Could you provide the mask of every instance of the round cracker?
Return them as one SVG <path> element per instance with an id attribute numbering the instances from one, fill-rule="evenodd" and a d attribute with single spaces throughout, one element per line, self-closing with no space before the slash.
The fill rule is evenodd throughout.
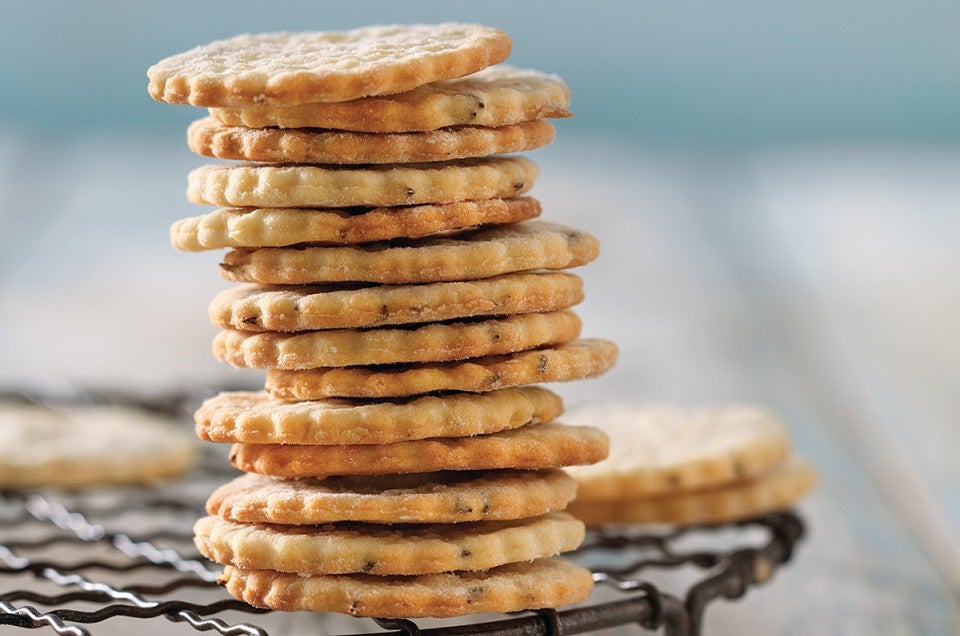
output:
<path id="1" fill-rule="evenodd" d="M 227 253 L 220 267 L 222 276 L 231 281 L 290 285 L 337 282 L 369 282 L 385 284 L 399 284 L 475 280 L 510 273 L 540 269 L 555 270 L 582 266 L 599 256 L 599 241 L 589 233 L 562 225 L 538 221 L 526 221 L 505 226 L 486 228 L 439 237 L 431 237 L 402 242 L 346 247 L 321 247 L 238 249 Z"/>
<path id="2" fill-rule="evenodd" d="M 345 444 L 379 444 L 434 437 L 458 437 L 489 433 L 553 420 L 563 412 L 563 403 L 559 396 L 543 388 L 526 387 L 479 394 L 458 393 L 376 402 L 339 399 L 293 402 L 277 400 L 265 392 L 224 392 L 205 401 L 195 413 L 197 435 L 204 441 L 272 444 L 340 445 Z"/>
<path id="3" fill-rule="evenodd" d="M 479 25 L 444 23 L 435 25 L 375 26 L 340 32 L 322 32 L 245 34 L 212 42 L 164 59 L 148 69 L 148 91 L 155 100 L 177 104 L 187 103 L 198 106 L 245 107 L 261 104 L 293 105 L 314 102 L 349 100 L 367 96 L 403 92 L 433 81 L 464 76 L 506 59 L 510 54 L 511 40 L 499 30 Z"/>
<path id="4" fill-rule="evenodd" d="M 34 404 L 7 403 L 0 405 L 0 488 L 26 488 L 49 487 L 74 488 L 108 484 L 144 484 L 184 474 L 193 464 L 198 454 L 197 443 L 172 420 L 129 407 L 63 405 L 54 409 Z"/>
<path id="5" fill-rule="evenodd" d="M 608 453 L 607 436 L 595 428 L 548 423 L 483 435 L 455 438 L 434 438 L 385 444 L 363 445 L 321 446 L 266 444 L 234 444 L 230 453 L 230 462 L 241 471 L 285 478 L 317 477 L 331 475 L 377 475 L 431 471 L 486 470 L 512 468 L 535 470 L 593 463 L 602 460 Z"/>
<path id="6" fill-rule="evenodd" d="M 558 310 L 574 306 L 583 299 L 582 280 L 573 274 L 558 272 L 508 274 L 498 277 L 473 281 L 399 285 L 335 285 L 300 287 L 264 286 L 249 285 L 232 287 L 218 294 L 209 305 L 211 321 L 218 327 L 257 332 L 264 331 L 294 332 L 324 329 L 356 328 L 445 321 L 476 316 L 501 316 Z"/>
<path id="7" fill-rule="evenodd" d="M 510 563 L 529 561 L 577 549 L 584 537 L 584 524 L 568 514 L 559 512 L 521 520 L 472 522 L 457 524 L 407 524 L 381 525 L 350 523 L 299 526 L 237 523 L 210 516 L 197 521 L 194 528 L 196 546 L 203 555 L 218 563 L 245 569 L 264 569 L 308 575 L 336 574 L 413 575 L 457 571 L 480 571 Z"/>
<path id="8" fill-rule="evenodd" d="M 616 524 L 662 523 L 682 525 L 728 523 L 790 508 L 812 489 L 816 482 L 816 472 L 800 458 L 793 458 L 771 472 L 750 480 L 730 483 L 716 488 L 651 497 L 640 497 L 615 501 L 574 501 L 567 510 L 591 527 Z"/>
<path id="9" fill-rule="evenodd" d="M 448 363 L 412 364 L 383 367 L 322 368 L 297 371 L 267 370 L 266 388 L 279 399 L 299 400 L 338 397 L 382 398 L 414 395 L 439 391 L 462 391 L 483 392 L 507 387 L 544 382 L 563 382 L 597 376 L 613 367 L 619 351 L 614 343 L 600 339 L 580 339 L 554 347 L 541 348 L 499 356 L 492 356 Z"/>
<path id="10" fill-rule="evenodd" d="M 187 199 L 193 203 L 243 207 L 318 207 L 397 206 L 512 197 L 527 192 L 533 185 L 538 173 L 536 164 L 523 156 L 496 156 L 429 163 L 334 166 L 302 164 L 212 164 L 199 167 L 188 174 Z"/>
<path id="11" fill-rule="evenodd" d="M 410 206 L 341 209 L 305 208 L 222 208 L 206 214 L 177 221 L 170 227 L 171 242 L 176 249 L 198 251 L 232 247 L 281 247 L 304 243 L 323 243 L 346 245 L 405 238 L 416 238 L 430 234 L 468 228 L 473 226 L 511 223 L 531 219 L 540 215 L 542 208 L 538 201 L 530 197 L 513 197 L 506 199 L 490 199 Z"/>
<path id="12" fill-rule="evenodd" d="M 289 334 L 270 332 L 252 333 L 225 329 L 214 338 L 213 348 L 214 357 L 238 367 L 269 368 L 292 370 L 314 368 L 457 360 L 479 356 L 501 354 L 570 341 L 579 335 L 581 321 L 573 311 L 561 310 L 553 312 L 534 313 L 466 322 L 432 323 L 403 327 L 362 330 L 328 330 Z"/>
<path id="13" fill-rule="evenodd" d="M 553 140 L 555 131 L 550 123 L 540 120 L 493 128 L 476 126 L 465 126 L 415 133 L 369 133 L 314 129 L 251 128 L 227 125 L 209 117 L 192 122 L 188 129 L 187 138 L 189 148 L 198 155 L 230 160 L 284 163 L 349 164 L 397 164 L 441 161 L 529 151 L 547 145 Z"/>
<path id="14" fill-rule="evenodd" d="M 645 405 L 625 403 L 609 403 L 583 407 L 568 416 L 569 421 L 579 424 L 596 426 L 608 434 L 613 441 L 611 456 L 600 465 L 575 468 L 570 472 L 579 482 L 578 498 L 581 502 L 613 501 L 710 488 L 755 477 L 771 471 L 785 460 L 790 451 L 789 435 L 783 422 L 771 411 L 756 406 L 742 405 L 708 408 L 685 408 L 668 405 Z"/>
<path id="15" fill-rule="evenodd" d="M 557 607 L 585 600 L 593 588 L 592 574 L 589 570 L 557 558 L 544 558 L 526 563 L 509 564 L 483 572 L 457 572 L 406 577 L 365 575 L 303 576 L 266 570 L 241 570 L 227 565 L 221 581 L 233 596 L 255 606 L 287 611 L 305 610 L 339 612 L 353 615 L 386 618 L 450 617 L 481 612 L 507 612 Z"/>
<path id="16" fill-rule="evenodd" d="M 453 126 L 468 125 L 496 127 L 545 118 L 570 118 L 570 90 L 560 77 L 533 70 L 519 69 L 503 64 L 487 68 L 465 77 L 431 83 L 406 92 L 341 102 L 314 103 L 288 107 L 265 105 L 258 105 L 247 108 L 210 108 L 211 115 L 225 124 L 255 128 L 273 127 L 294 128 L 310 127 L 378 133 L 426 131 Z"/>
<path id="17" fill-rule="evenodd" d="M 245 474 L 218 488 L 211 494 L 206 505 L 207 513 L 242 523 L 312 524 L 348 521 L 379 523 L 457 523 L 470 521 L 519 519 L 564 509 L 575 495 L 575 481 L 560 470 L 507 470 L 469 471 L 393 475 L 332 477 L 321 479 L 280 480 L 258 474 Z"/>

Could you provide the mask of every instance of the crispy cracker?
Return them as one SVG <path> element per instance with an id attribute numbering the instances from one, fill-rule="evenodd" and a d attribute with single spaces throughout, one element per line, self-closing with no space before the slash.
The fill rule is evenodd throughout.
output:
<path id="1" fill-rule="evenodd" d="M 193 439 L 177 428 L 176 422 L 135 409 L 116 406 L 58 406 L 56 410 L 42 406 L 9 402 L 0 404 L 0 488 L 23 488 L 52 487 L 73 488 L 109 484 L 145 484 L 185 473 L 195 463 L 198 447 Z M 117 448 L 125 451 L 117 454 Z"/>
<path id="2" fill-rule="evenodd" d="M 177 104 L 187 103 L 198 106 L 245 107 L 256 105 L 290 105 L 316 102 L 352 100 L 361 97 L 406 91 L 430 82 L 467 75 L 504 60 L 510 53 L 511 41 L 502 31 L 478 25 L 445 23 L 436 25 L 376 26 L 340 32 L 319 32 L 246 34 L 216 41 L 164 59 L 148 69 L 148 91 L 155 100 Z"/>
<path id="3" fill-rule="evenodd" d="M 414 285 L 367 286 L 335 285 L 304 287 L 287 287 L 244 285 L 232 287 L 216 295 L 208 309 L 212 322 L 218 327 L 249 331 L 271 331 L 290 332 L 323 329 L 354 328 L 443 321 L 474 316 L 497 316 L 550 311 L 569 308 L 583 299 L 582 280 L 576 275 L 560 272 L 509 274 L 494 278 L 463 282 L 443 282 Z"/>
<path id="4" fill-rule="evenodd" d="M 613 403 L 583 407 L 566 418 L 571 422 L 599 427 L 613 439 L 611 456 L 600 465 L 576 468 L 570 472 L 579 482 L 578 498 L 582 501 L 619 501 L 627 498 L 651 496 L 675 492 L 705 489 L 758 476 L 772 470 L 785 460 L 790 451 L 790 442 L 787 430 L 781 419 L 767 409 L 744 405 L 709 408 L 684 408 L 666 405 L 648 405 Z"/>
<path id="5" fill-rule="evenodd" d="M 523 194 L 531 188 L 538 174 L 537 164 L 522 156 L 496 156 L 429 163 L 332 166 L 301 164 L 210 164 L 195 169 L 188 174 L 187 199 L 193 203 L 245 207 L 318 207 L 395 206 L 510 197 Z"/>
<path id="6" fill-rule="evenodd" d="M 316 477 L 330 475 L 377 475 L 429 471 L 482 470 L 512 468 L 531 470 L 569 466 L 597 462 L 606 457 L 608 450 L 607 436 L 595 428 L 548 423 L 484 435 L 456 438 L 434 438 L 377 445 L 316 446 L 268 444 L 233 444 L 229 459 L 238 470 L 284 478 Z"/>
<path id="7" fill-rule="evenodd" d="M 379 133 L 426 131 L 457 125 L 472 125 L 496 127 L 545 118 L 569 118 L 570 91 L 560 77 L 499 64 L 465 77 L 435 82 L 403 93 L 364 98 L 347 102 L 314 103 L 288 107 L 266 106 L 259 105 L 247 108 L 210 108 L 211 115 L 225 124 L 258 128 L 275 126 L 287 128 L 311 127 Z"/>
<path id="8" fill-rule="evenodd" d="M 404 238 L 415 238 L 435 233 L 468 228 L 472 226 L 511 223 L 535 218 L 541 214 L 541 203 L 530 197 L 513 197 L 506 199 L 490 199 L 410 206 L 341 209 L 291 208 L 222 208 L 206 214 L 177 221 L 170 227 L 171 242 L 176 249 L 196 251 L 233 247 L 280 247 L 303 243 L 324 243 L 346 245 Z"/>
<path id="9" fill-rule="evenodd" d="M 816 484 L 816 473 L 807 463 L 797 457 L 770 472 L 750 480 L 735 482 L 712 489 L 691 491 L 653 497 L 638 497 L 613 501 L 574 501 L 567 510 L 591 527 L 612 524 L 650 523 L 693 524 L 726 523 L 789 508 L 802 498 Z"/>
<path id="10" fill-rule="evenodd" d="M 353 444 L 378 444 L 434 437 L 457 437 L 489 433 L 553 420 L 563 412 L 563 403 L 559 396 L 545 389 L 533 387 L 505 389 L 484 394 L 458 393 L 376 402 L 339 399 L 301 402 L 280 401 L 263 392 L 224 392 L 205 401 L 195 413 L 197 435 L 204 441 L 322 445 Z"/>
<path id="11" fill-rule="evenodd" d="M 315 524 L 345 521 L 380 523 L 455 523 L 483 520 L 504 520 L 524 518 L 564 509 L 575 495 L 575 481 L 560 470 L 501 470 L 492 471 L 337 477 L 321 479 L 280 480 L 256 474 L 245 474 L 218 488 L 210 496 L 206 505 L 208 513 L 229 520 L 245 523 Z"/>
<path id="12" fill-rule="evenodd" d="M 192 123 L 188 128 L 187 139 L 189 148 L 199 155 L 222 159 L 261 162 L 323 164 L 396 164 L 434 162 L 528 151 L 548 145 L 553 139 L 555 131 L 550 123 L 540 120 L 499 127 L 463 126 L 423 132 L 401 133 L 370 133 L 314 129 L 251 128 L 225 125 L 209 116 Z"/>
<path id="13" fill-rule="evenodd" d="M 533 313 L 489 319 L 360 330 L 328 330 L 289 334 L 270 332 L 253 333 L 230 330 L 221 331 L 214 339 L 213 352 L 216 358 L 238 367 L 270 368 L 290 370 L 330 367 L 458 360 L 486 355 L 496 355 L 570 341 L 579 335 L 582 321 L 569 309 L 554 312 Z"/>
<path id="14" fill-rule="evenodd" d="M 379 575 L 414 575 L 456 571 L 485 570 L 508 563 L 528 561 L 577 549 L 584 537 L 584 524 L 568 514 L 560 512 L 521 520 L 472 522 L 457 524 L 404 524 L 382 525 L 355 523 L 298 526 L 269 524 L 244 524 L 223 520 L 215 516 L 201 518 L 194 526 L 196 546 L 203 555 L 218 563 L 247 570 L 262 569 L 309 575 L 361 573 Z"/>
<path id="15" fill-rule="evenodd" d="M 463 391 L 482 392 L 507 387 L 544 382 L 563 382 L 597 376 L 609 370 L 615 363 L 619 351 L 614 343 L 600 339 L 579 339 L 562 345 L 499 356 L 492 356 L 448 363 L 412 364 L 380 367 L 322 368 L 297 371 L 267 370 L 266 388 L 279 399 L 305 400 L 338 397 L 381 398 L 414 395 L 439 391 Z"/>
<path id="16" fill-rule="evenodd" d="M 406 577 L 357 574 L 353 575 L 303 576 L 264 570 L 245 571 L 227 565 L 221 581 L 232 595 L 254 606 L 289 611 L 304 610 L 338 612 L 359 616 L 388 618 L 449 617 L 482 612 L 506 612 L 562 606 L 587 599 L 592 589 L 593 579 L 589 570 L 557 558 L 542 558 L 531 562 L 505 565 L 488 571 L 433 574 Z"/>
<path id="17" fill-rule="evenodd" d="M 558 224 L 539 221 L 527 222 L 408 241 L 347 247 L 324 247 L 237 249 L 227 253 L 220 266 L 222 275 L 231 281 L 276 284 L 302 284 L 351 281 L 396 284 L 472 280 L 516 272 L 540 269 L 556 270 L 580 266 L 593 261 L 599 255 L 599 242 L 586 232 Z"/>

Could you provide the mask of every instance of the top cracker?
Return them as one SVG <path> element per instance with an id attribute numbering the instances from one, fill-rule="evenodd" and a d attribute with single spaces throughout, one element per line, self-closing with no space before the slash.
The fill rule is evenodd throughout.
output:
<path id="1" fill-rule="evenodd" d="M 323 32 L 246 34 L 210 43 L 160 61 L 147 71 L 149 94 L 158 101 L 214 107 L 245 107 L 259 104 L 293 105 L 311 102 L 333 102 L 406 91 L 431 82 L 468 75 L 508 58 L 512 43 L 506 34 L 494 28 L 468 24 L 444 23 L 435 25 L 379 26 L 340 32 Z"/>

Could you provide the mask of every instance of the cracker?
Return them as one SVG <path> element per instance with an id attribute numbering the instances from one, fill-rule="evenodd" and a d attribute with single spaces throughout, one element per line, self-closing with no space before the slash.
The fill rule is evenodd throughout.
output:
<path id="1" fill-rule="evenodd" d="M 548 423 L 483 435 L 455 438 L 434 438 L 375 445 L 312 446 L 269 444 L 233 444 L 229 459 L 238 470 L 284 478 L 317 477 L 331 475 L 376 475 L 430 471 L 484 470 L 511 468 L 534 470 L 592 463 L 602 460 L 608 453 L 608 441 L 606 435 L 594 428 Z"/>
<path id="2" fill-rule="evenodd" d="M 497 156 L 428 163 L 345 166 L 330 166 L 303 164 L 210 164 L 195 169 L 188 174 L 187 199 L 193 203 L 247 207 L 317 207 L 394 206 L 509 197 L 525 193 L 532 187 L 538 173 L 536 164 L 522 156 Z"/>
<path id="3" fill-rule="evenodd" d="M 358 244 L 401 238 L 412 238 L 479 225 L 511 223 L 535 218 L 541 214 L 541 203 L 530 197 L 514 197 L 506 199 L 491 199 L 411 206 L 342 209 L 292 208 L 222 208 L 206 214 L 177 221 L 170 227 L 171 242 L 176 249 L 196 251 L 233 247 L 280 247 L 303 243 Z"/>
<path id="4" fill-rule="evenodd" d="M 393 475 L 334 477 L 323 479 L 280 480 L 256 474 L 245 474 L 218 488 L 211 494 L 206 505 L 208 513 L 229 520 L 244 523 L 316 524 L 346 521 L 377 523 L 455 523 L 484 520 L 506 520 L 530 517 L 564 509 L 576 494 L 575 481 L 560 470 L 525 471 L 508 470 L 472 472 L 471 471 Z"/>
<path id="5" fill-rule="evenodd" d="M 543 558 L 527 563 L 509 564 L 483 572 L 464 572 L 422 575 L 406 577 L 397 576 L 353 575 L 303 576 L 266 570 L 241 570 L 227 565 L 220 580 L 233 596 L 255 606 L 288 611 L 304 610 L 337 612 L 359 616 L 391 618 L 450 617 L 483 612 L 508 612 L 561 606 L 585 600 L 590 594 L 593 584 L 592 574 L 589 570 L 557 558 Z"/>
<path id="6" fill-rule="evenodd" d="M 225 124 L 258 128 L 275 126 L 289 128 L 312 127 L 378 133 L 425 131 L 457 125 L 472 125 L 496 127 L 545 118 L 569 118 L 570 91 L 560 77 L 499 64 L 462 78 L 434 82 L 403 93 L 364 98 L 347 102 L 317 103 L 286 107 L 256 105 L 248 108 L 210 108 L 211 115 Z"/>
<path id="7" fill-rule="evenodd" d="M 355 247 L 322 247 L 239 249 L 228 252 L 220 266 L 222 275 L 231 281 L 276 284 L 302 284 L 351 281 L 396 284 L 472 280 L 516 272 L 540 269 L 556 270 L 581 266 L 594 260 L 599 255 L 599 242 L 586 232 L 558 224 L 539 221 L 527 221 L 520 223 L 457 233 L 453 235 Z"/>
<path id="8" fill-rule="evenodd" d="M 580 339 L 562 345 L 499 356 L 492 356 L 448 363 L 412 364 L 384 367 L 322 368 L 297 371 L 267 370 L 266 388 L 276 397 L 283 399 L 304 400 L 337 397 L 379 398 L 406 396 L 441 391 L 460 391 L 483 392 L 506 387 L 545 382 L 563 382 L 597 376 L 612 368 L 619 353 L 615 343 L 600 339 Z"/>
<path id="9" fill-rule="evenodd" d="M 442 321 L 475 316 L 509 315 L 551 311 L 571 307 L 583 299 L 582 281 L 578 276 L 561 272 L 509 274 L 494 278 L 463 282 L 442 282 L 417 285 L 368 286 L 334 285 L 308 287 L 234 286 L 218 294 L 210 304 L 209 314 L 215 326 L 246 331 L 275 331 L 286 332 L 328 329 L 369 327 Z"/>
<path id="10" fill-rule="evenodd" d="M 576 468 L 570 472 L 579 482 L 578 498 L 582 501 L 619 501 L 627 498 L 703 489 L 758 476 L 770 471 L 783 462 L 790 452 L 790 442 L 787 430 L 781 419 L 767 409 L 746 405 L 705 408 L 684 408 L 666 405 L 613 404 L 585 406 L 568 417 L 570 422 L 600 427 L 614 440 L 610 457 L 600 465 Z"/>
<path id="11" fill-rule="evenodd" d="M 813 488 L 816 482 L 816 473 L 807 463 L 796 457 L 770 472 L 753 479 L 731 483 L 716 488 L 652 497 L 639 497 L 614 501 L 574 501 L 567 510 L 591 527 L 612 524 L 652 523 L 687 524 L 723 523 L 740 520 L 791 507 Z"/>
<path id="12" fill-rule="evenodd" d="M 489 433 L 553 420 L 563 412 L 563 403 L 559 396 L 543 388 L 526 387 L 517 389 L 504 389 L 484 394 L 458 393 L 376 402 L 339 399 L 301 402 L 288 402 L 275 399 L 265 392 L 224 392 L 205 401 L 195 413 L 197 435 L 204 441 L 321 445 L 354 444 L 378 444 L 434 437 L 457 437 Z"/>
<path id="13" fill-rule="evenodd" d="M 361 330 L 328 330 L 289 334 L 271 332 L 253 333 L 230 330 L 221 331 L 214 339 L 213 352 L 216 358 L 238 367 L 271 368 L 290 370 L 315 368 L 456 360 L 487 355 L 501 354 L 570 341 L 580 335 L 581 321 L 573 311 L 562 310 L 553 312 L 534 313 L 465 322 L 433 323 L 404 327 Z"/>
<path id="14" fill-rule="evenodd" d="M 55 410 L 43 406 L 10 402 L 0 404 L 0 488 L 25 488 L 48 487 L 76 488 L 107 484 L 144 484 L 180 475 L 190 469 L 197 455 L 197 444 L 172 421 L 137 409 L 117 406 L 62 406 Z"/>
<path id="15" fill-rule="evenodd" d="M 546 121 L 539 120 L 498 127 L 463 126 L 423 132 L 401 133 L 370 133 L 314 129 L 252 128 L 225 125 L 209 116 L 192 123 L 188 129 L 187 138 L 189 149 L 202 156 L 232 160 L 285 163 L 348 164 L 372 164 L 433 162 L 534 150 L 550 143 L 554 137 L 554 127 Z"/>
<path id="16" fill-rule="evenodd" d="M 213 42 L 164 59 L 148 69 L 148 92 L 157 101 L 200 106 L 244 107 L 260 104 L 292 105 L 311 102 L 344 101 L 366 96 L 403 92 L 433 81 L 464 76 L 506 59 L 510 54 L 511 40 L 500 30 L 478 25 L 445 23 L 436 25 L 376 26 L 340 32 L 318 32 L 246 34 Z"/>
<path id="17" fill-rule="evenodd" d="M 457 524 L 406 524 L 380 525 L 353 523 L 302 526 L 235 523 L 211 516 L 200 519 L 194 526 L 196 546 L 203 555 L 218 563 L 247 570 L 260 569 L 309 575 L 336 574 L 413 575 L 457 571 L 485 570 L 508 563 L 528 561 L 576 549 L 584 539 L 584 525 L 567 513 L 559 512 L 521 520 L 472 522 Z"/>

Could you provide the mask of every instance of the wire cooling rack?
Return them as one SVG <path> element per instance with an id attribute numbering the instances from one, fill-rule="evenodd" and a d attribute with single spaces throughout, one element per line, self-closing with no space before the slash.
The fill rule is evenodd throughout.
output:
<path id="1" fill-rule="evenodd" d="M 73 493 L 60 491 L 0 492 L 0 626 L 47 629 L 64 635 L 113 634 L 158 634 L 211 631 L 230 636 L 283 636 L 295 634 L 357 634 L 534 636 L 585 633 L 620 625 L 639 625 L 639 630 L 662 631 L 669 636 L 701 633 L 705 608 L 716 598 L 739 599 L 753 585 L 766 582 L 779 566 L 789 561 L 805 530 L 802 520 L 788 510 L 733 524 L 682 528 L 621 527 L 589 532 L 583 545 L 568 557 L 592 569 L 597 586 L 589 601 L 562 611 L 546 610 L 503 615 L 483 615 L 459 621 L 373 620 L 310 612 L 285 613 L 260 610 L 232 598 L 216 583 L 218 567 L 200 556 L 192 544 L 192 526 L 211 490 L 235 476 L 216 445 L 206 445 L 204 461 L 185 479 L 152 487 L 106 488 Z M 146 405 L 182 417 L 184 400 L 169 395 Z"/>

